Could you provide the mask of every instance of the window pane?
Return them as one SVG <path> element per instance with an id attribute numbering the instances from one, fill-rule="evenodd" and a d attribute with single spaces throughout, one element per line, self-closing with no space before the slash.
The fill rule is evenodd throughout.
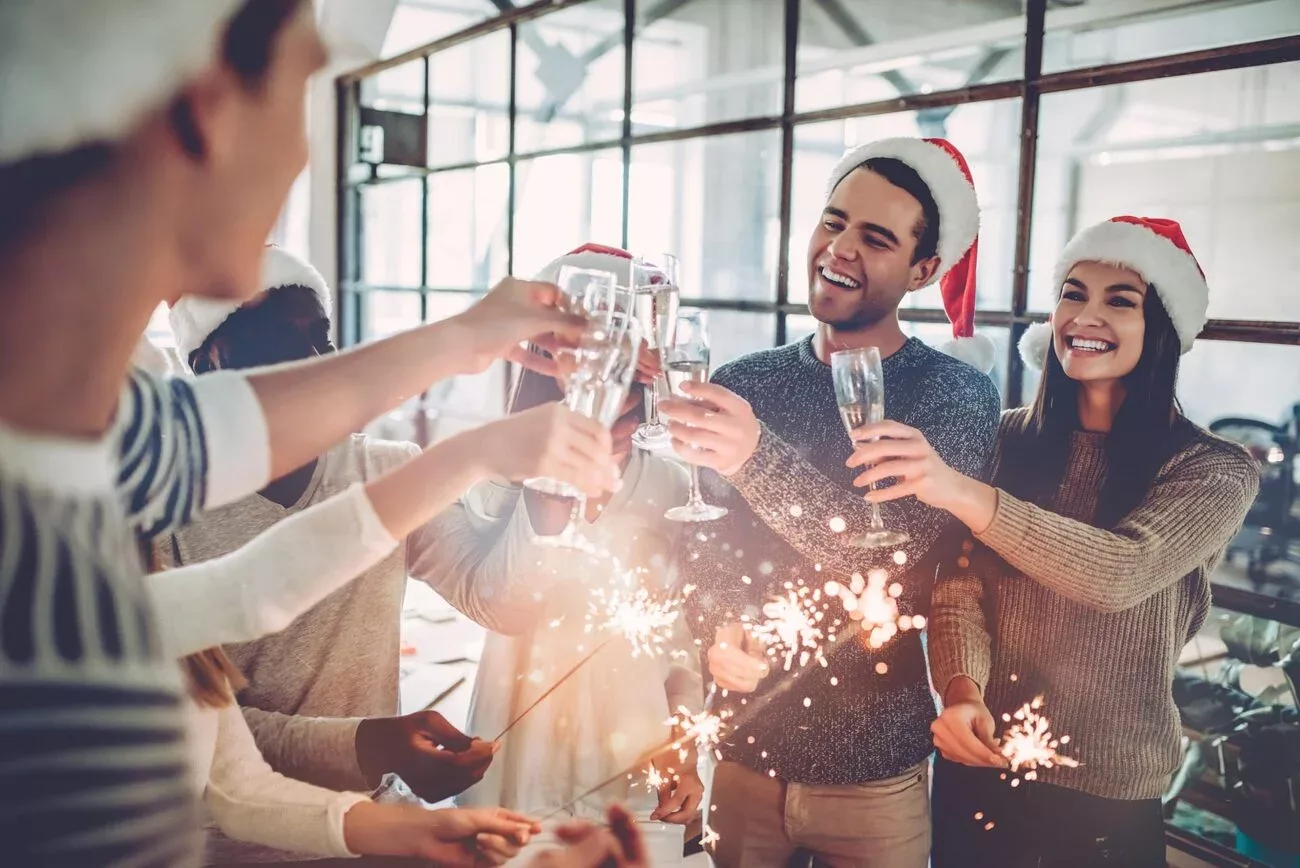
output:
<path id="1" fill-rule="evenodd" d="M 629 212 L 629 242 L 633 250 L 646 253 L 662 251 L 677 253 L 681 261 L 681 282 L 683 298 L 774 301 L 779 215 L 780 132 L 764 131 L 633 147 Z"/>
<path id="2" fill-rule="evenodd" d="M 1043 70 L 1048 72 L 1143 59 L 1243 43 L 1300 33 L 1300 5 L 1291 0 L 1247 0 L 1243 2 L 1202 2 L 1198 0 L 1185 0 L 1180 4 L 1151 4 L 1154 8 L 1141 9 L 1142 4 L 1082 4 L 1050 10 L 1046 15 Z"/>
<path id="3" fill-rule="evenodd" d="M 429 178 L 429 262 L 428 285 L 437 288 L 466 289 L 486 289 L 507 275 L 507 246 L 506 241 L 509 168 L 503 163 L 478 168 L 433 174 Z"/>
<path id="4" fill-rule="evenodd" d="M 514 234 L 514 274 L 524 277 L 534 275 L 551 260 L 589 241 L 618 246 L 622 240 L 622 154 L 617 148 L 603 151 L 521 160 L 516 165 L 516 204 Z"/>
<path id="5" fill-rule="evenodd" d="M 413 115 L 421 115 L 423 110 L 423 61 L 418 59 L 382 71 L 360 81 L 360 100 L 362 106 Z"/>
<path id="6" fill-rule="evenodd" d="M 569 146 L 591 141 L 616 139 L 621 135 L 624 82 L 624 12 L 622 0 L 596 0 L 520 25 L 518 55 L 516 150 L 520 152 Z"/>
<path id="7" fill-rule="evenodd" d="M 653 3 L 637 3 L 636 43 L 633 55 L 633 130 L 637 133 L 694 126 L 739 118 L 774 115 L 780 112 L 784 48 L 783 3 L 779 0 L 698 0 L 672 5 L 675 11 L 664 17 Z"/>
<path id="8" fill-rule="evenodd" d="M 879 0 L 839 0 L 835 3 L 801 2 L 796 93 L 796 110 L 806 111 L 965 87 L 971 85 L 1018 78 L 1023 74 L 1023 47 L 1025 20 L 1018 3 L 958 2 L 954 0 L 913 0 L 907 3 L 886 3 Z"/>
<path id="9" fill-rule="evenodd" d="M 1006 394 L 1009 329 L 1003 327 L 982 325 L 977 327 L 977 332 L 990 338 L 995 345 L 994 368 L 989 374 L 1001 395 Z M 906 335 L 917 338 L 934 348 L 951 339 L 952 332 L 949 324 L 903 322 L 901 327 Z M 793 315 L 787 317 L 787 341 L 791 343 L 805 338 L 816 331 L 817 322 L 811 315 Z"/>
<path id="10" fill-rule="evenodd" d="M 429 166 L 450 165 L 503 158 L 507 155 L 509 143 L 510 38 L 508 30 L 501 30 L 430 56 Z"/>
<path id="11" fill-rule="evenodd" d="M 362 321 L 364 330 L 362 336 L 363 342 L 388 336 L 411 328 L 420 324 L 420 294 L 416 292 L 388 291 L 373 290 L 361 292 Z"/>
<path id="12" fill-rule="evenodd" d="M 1220 417 L 1247 417 L 1278 424 L 1300 398 L 1300 347 L 1224 341 L 1199 340 L 1183 358 L 1180 368 L 1178 394 L 1186 415 L 1197 424 L 1206 425 Z"/>
<path id="13" fill-rule="evenodd" d="M 419 0 L 399 0 L 388 28 L 381 53 L 381 57 L 390 57 L 453 34 L 493 15 L 494 10 L 491 4 L 482 0 L 439 0 L 434 4 Z M 325 4 L 325 15 L 342 4 Z"/>
<path id="14" fill-rule="evenodd" d="M 846 149 L 869 141 L 894 136 L 945 136 L 954 142 L 964 153 L 975 181 L 981 209 L 977 307 L 984 310 L 1010 310 L 1015 241 L 1015 207 L 1018 179 L 1019 99 L 971 104 L 922 112 L 910 112 L 798 126 L 795 131 L 790 248 L 789 301 L 806 304 L 810 272 L 808 243 L 825 204 L 825 186 L 832 170 Z M 901 305 L 906 308 L 941 308 L 942 302 L 937 284 L 908 295 Z"/>
<path id="15" fill-rule="evenodd" d="M 421 180 L 414 179 L 381 183 L 360 187 L 360 229 L 361 235 L 359 276 L 362 283 L 378 286 L 419 286 L 421 282 L 420 268 Z"/>
<path id="16" fill-rule="evenodd" d="M 1068 238 L 1079 229 L 1118 214 L 1168 217 L 1180 221 L 1211 287 L 1209 316 L 1230 319 L 1300 320 L 1300 295 L 1292 287 L 1292 276 L 1300 270 L 1300 252 L 1294 243 L 1292 227 L 1300 223 L 1300 99 L 1300 62 L 1155 80 L 1042 97 L 1031 255 L 1030 308 L 1045 312 L 1054 306 L 1058 289 L 1050 284 L 1054 263 Z"/>
<path id="17" fill-rule="evenodd" d="M 710 363 L 713 370 L 742 355 L 759 350 L 771 348 L 775 345 L 776 315 L 772 314 L 760 314 L 718 310 L 706 310 L 707 327 L 711 345 Z M 683 306 L 682 311 L 693 309 Z"/>

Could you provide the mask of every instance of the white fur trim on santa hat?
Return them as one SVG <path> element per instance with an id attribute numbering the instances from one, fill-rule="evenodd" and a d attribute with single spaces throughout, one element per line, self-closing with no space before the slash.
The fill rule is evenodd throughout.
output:
<path id="1" fill-rule="evenodd" d="M 228 317 L 245 304 L 247 300 L 212 299 L 198 296 L 184 296 L 170 307 L 169 320 L 179 353 L 186 361 Z M 332 316 L 332 299 L 328 284 L 318 270 L 304 260 L 279 247 L 268 245 L 265 249 L 259 294 L 282 287 L 297 285 L 311 289 L 319 299 L 327 317 Z"/>
<path id="2" fill-rule="evenodd" d="M 221 31 L 241 0 L 3 0 L 0 4 L 0 165 L 42 154 L 57 153 L 95 142 L 114 142 L 124 137 L 147 111 L 164 105 L 188 80 L 214 61 Z"/>
<path id="3" fill-rule="evenodd" d="M 1207 323 L 1209 287 L 1193 256 L 1167 239 L 1140 225 L 1126 222 L 1106 221 L 1084 229 L 1069 242 L 1058 261 L 1054 274 L 1054 289 L 1059 291 L 1075 264 L 1085 261 L 1101 262 L 1134 270 L 1155 288 L 1174 325 L 1184 353 L 1191 349 L 1194 340 Z"/>
<path id="4" fill-rule="evenodd" d="M 937 254 L 940 260 L 939 266 L 925 285 L 935 283 L 960 260 L 978 235 L 980 215 L 977 196 L 973 185 L 966 178 L 957 162 L 940 146 L 915 137 L 895 137 L 872 142 L 847 150 L 832 171 L 825 196 L 828 201 L 838 184 L 851 172 L 870 158 L 891 158 L 899 160 L 914 169 L 929 188 L 939 212 L 940 220 Z"/>
<path id="5" fill-rule="evenodd" d="M 566 254 L 550 262 L 535 276 L 535 280 L 552 283 L 558 280 L 560 270 L 565 266 L 611 272 L 615 275 L 617 286 L 628 286 L 630 282 L 633 257 L 629 254 L 625 256 L 596 250 L 583 250 L 579 252 Z"/>
<path id="6" fill-rule="evenodd" d="M 1033 323 L 1027 327 L 1018 344 L 1018 350 L 1023 364 L 1028 368 L 1035 371 L 1042 370 L 1046 362 L 1046 354 L 1050 352 L 1053 339 L 1053 331 L 1050 323 Z"/>
<path id="7" fill-rule="evenodd" d="M 935 348 L 941 352 L 968 364 L 983 373 L 989 373 L 994 366 L 996 347 L 988 336 L 978 332 L 969 337 L 955 338 L 945 341 Z"/>

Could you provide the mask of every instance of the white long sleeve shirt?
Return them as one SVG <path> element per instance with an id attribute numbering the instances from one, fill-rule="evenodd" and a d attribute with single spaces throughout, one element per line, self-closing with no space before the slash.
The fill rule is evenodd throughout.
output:
<path id="1" fill-rule="evenodd" d="M 376 514 L 361 484 L 277 524 L 241 548 L 213 560 L 152 574 L 145 580 L 160 616 L 160 635 L 165 652 L 178 658 L 221 643 L 251 641 L 278 631 L 352 579 L 389 555 L 398 546 Z M 359 793 L 340 792 L 310 785 L 276 773 L 265 761 L 238 706 L 210 710 L 190 703 L 188 710 L 191 756 L 196 785 L 216 825 L 232 839 L 298 852 L 326 856 L 351 856 L 344 841 L 343 818 L 349 808 L 368 797 Z"/>

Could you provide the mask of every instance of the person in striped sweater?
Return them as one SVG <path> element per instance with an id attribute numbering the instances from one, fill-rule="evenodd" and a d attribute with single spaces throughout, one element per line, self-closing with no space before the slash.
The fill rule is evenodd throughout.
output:
<path id="1" fill-rule="evenodd" d="M 6 0 L 0 7 L 0 294 L 0 738 L 0 835 L 7 863 L 18 865 L 184 865 L 193 861 L 198 826 L 188 771 L 179 670 L 160 648 L 152 609 L 144 593 L 136 535 L 158 536 L 209 508 L 253 492 L 438 379 L 485 368 L 494 358 L 518 353 L 520 341 L 579 336 L 583 322 L 555 310 L 556 288 L 509 279 L 461 316 L 329 359 L 269 370 L 215 375 L 198 384 L 128 373 L 133 349 L 158 303 L 181 292 L 223 298 L 242 298 L 254 291 L 263 245 L 307 156 L 303 111 L 307 80 L 327 59 L 307 0 L 103 0 L 92 7 L 66 0 Z"/>
<path id="2" fill-rule="evenodd" d="M 969 531 L 964 549 L 934 591 L 929 649 L 933 682 L 945 705 L 932 731 L 939 751 L 934 786 L 935 866 L 1164 866 L 1162 795 L 1179 763 L 1181 728 L 1170 685 L 1181 648 L 1198 632 L 1210 609 L 1210 577 L 1259 488 L 1259 468 L 1243 449 L 1202 429 L 1181 414 L 1175 395 L 1178 363 L 1206 322 L 1209 286 L 1176 221 L 1125 216 L 1092 226 L 1070 240 L 1055 271 L 1058 299 L 1049 324 L 1032 328 L 1020 348 L 1027 365 L 1046 367 L 1033 406 L 1004 413 L 994 453 L 992 485 L 962 475 L 946 465 L 920 433 L 892 421 L 861 428 L 851 466 L 863 469 L 858 486 L 891 477 L 899 482 L 867 496 L 878 501 L 910 497 L 953 514 Z M 1005 738 L 1025 702 L 1049 720 L 1066 760 L 1029 771 Z"/>

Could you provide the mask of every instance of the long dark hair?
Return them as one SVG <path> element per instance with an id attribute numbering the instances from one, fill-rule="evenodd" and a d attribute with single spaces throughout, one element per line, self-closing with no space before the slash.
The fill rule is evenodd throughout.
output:
<path id="1" fill-rule="evenodd" d="M 1180 340 L 1169 315 L 1153 286 L 1148 285 L 1144 303 L 1145 333 L 1141 355 L 1134 369 L 1122 379 L 1126 393 L 1106 441 L 1107 470 L 1093 524 L 1099 527 L 1112 527 L 1142 501 L 1163 464 L 1185 444 L 1190 432 L 1175 393 L 1180 356 Z M 1005 436 L 995 484 L 1016 496 L 1050 509 L 1065 473 L 1072 433 L 1079 428 L 1077 396 L 1079 383 L 1066 374 L 1054 350 L 1050 347 L 1035 399 L 1021 427 Z"/>

